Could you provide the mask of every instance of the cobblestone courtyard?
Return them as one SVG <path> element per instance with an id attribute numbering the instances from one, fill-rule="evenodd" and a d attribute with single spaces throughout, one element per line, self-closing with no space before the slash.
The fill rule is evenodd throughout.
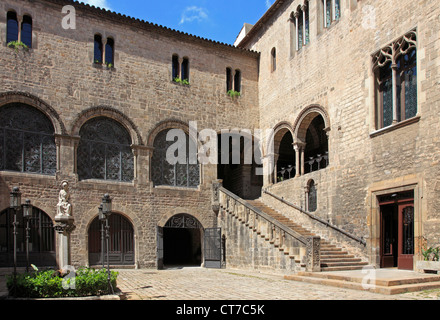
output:
<path id="1" fill-rule="evenodd" d="M 224 269 L 220 270 L 188 267 L 163 270 L 119 270 L 118 287 L 125 295 L 127 300 L 427 300 L 438 300 L 440 296 L 440 290 L 392 295 L 385 295 L 353 290 L 286 280 L 280 275 L 267 274 L 254 271 L 246 271 L 230 269 Z"/>

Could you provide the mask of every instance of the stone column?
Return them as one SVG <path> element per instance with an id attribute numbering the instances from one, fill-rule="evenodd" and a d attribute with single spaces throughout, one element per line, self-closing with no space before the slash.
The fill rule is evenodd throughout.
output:
<path id="1" fill-rule="evenodd" d="M 57 238 L 58 253 L 57 258 L 58 266 L 61 270 L 71 265 L 71 253 L 70 238 L 71 232 L 75 229 L 74 220 L 73 216 L 56 216 L 55 219 L 56 224 L 55 227 L 57 234 L 58 240 Z"/>
<path id="2" fill-rule="evenodd" d="M 300 169 L 300 149 L 299 145 L 295 143 L 293 147 L 294 147 L 295 153 L 295 161 L 296 165 L 295 172 L 296 173 L 295 176 L 296 178 L 301 176 Z"/>
<path id="3" fill-rule="evenodd" d="M 299 44 L 299 14 L 297 11 L 294 16 L 295 16 L 296 33 L 296 51 L 298 51 L 300 49 Z"/>

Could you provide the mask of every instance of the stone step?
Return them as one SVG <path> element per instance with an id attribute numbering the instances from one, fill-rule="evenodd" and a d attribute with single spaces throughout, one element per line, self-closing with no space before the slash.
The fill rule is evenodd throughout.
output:
<path id="1" fill-rule="evenodd" d="M 368 273 L 344 270 L 348 272 L 341 273 L 327 272 L 315 273 L 303 272 L 293 275 L 285 276 L 285 279 L 290 280 L 337 287 L 350 289 L 361 290 L 390 295 L 434 289 L 440 288 L 440 277 L 438 276 L 415 275 L 409 278 L 405 276 L 400 277 L 398 272 L 389 278 L 371 277 Z"/>
<path id="2" fill-rule="evenodd" d="M 336 271 L 341 270 L 346 270 L 359 269 L 365 266 L 367 263 L 361 261 L 361 259 L 355 259 L 353 255 L 349 255 L 347 252 L 326 240 L 321 240 L 321 268 L 324 270 L 332 270 Z M 289 218 L 258 200 L 247 201 L 255 207 L 293 230 L 306 237 L 311 236 L 315 236 L 315 234 L 298 224 L 289 219 Z M 263 232 L 259 235 L 269 241 L 269 237 Z M 286 252 L 284 253 L 287 255 L 290 253 Z"/>
<path id="3" fill-rule="evenodd" d="M 344 262 L 362 262 L 362 260 L 357 258 L 349 258 L 345 257 L 333 258 L 322 258 L 321 256 L 321 264 L 326 263 Z"/>
<path id="4" fill-rule="evenodd" d="M 321 260 L 321 267 L 341 267 L 360 266 L 364 266 L 369 264 L 367 262 L 357 261 L 344 261 L 326 262 L 322 262 Z"/>

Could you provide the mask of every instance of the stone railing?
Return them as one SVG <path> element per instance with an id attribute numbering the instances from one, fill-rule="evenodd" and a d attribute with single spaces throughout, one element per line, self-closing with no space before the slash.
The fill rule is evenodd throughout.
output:
<path id="1" fill-rule="evenodd" d="M 311 213 L 306 211 L 281 197 L 278 196 L 272 193 L 267 190 L 263 190 L 264 193 L 267 194 L 281 202 L 303 214 L 308 217 L 312 220 L 316 221 L 322 225 L 326 227 L 330 228 L 342 235 L 353 240 L 358 243 L 359 243 L 364 246 L 366 246 L 366 241 L 362 238 L 354 235 L 322 219 Z"/>
<path id="2" fill-rule="evenodd" d="M 305 264 L 306 271 L 317 272 L 321 272 L 320 261 L 320 237 L 312 236 L 306 237 L 288 227 L 237 196 L 221 186 L 221 182 L 214 182 L 212 203 L 214 211 L 223 210 L 237 219 L 243 226 L 250 229 L 275 247 L 285 252 L 285 254 L 300 261 Z"/>

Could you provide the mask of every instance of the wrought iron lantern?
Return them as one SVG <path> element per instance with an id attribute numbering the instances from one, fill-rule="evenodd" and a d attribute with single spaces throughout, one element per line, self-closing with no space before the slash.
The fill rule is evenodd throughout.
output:
<path id="1" fill-rule="evenodd" d="M 111 214 L 112 210 L 112 200 L 108 194 L 105 194 L 102 200 L 102 213 L 107 217 Z"/>
<path id="2" fill-rule="evenodd" d="M 23 203 L 23 217 L 24 219 L 28 219 L 32 218 L 32 215 L 33 207 L 30 200 L 28 199 L 27 198 L 24 205 Z"/>
<path id="3" fill-rule="evenodd" d="M 18 187 L 14 187 L 12 191 L 10 193 L 10 208 L 15 210 L 16 211 L 17 209 L 18 211 L 21 206 L 21 193 Z"/>

